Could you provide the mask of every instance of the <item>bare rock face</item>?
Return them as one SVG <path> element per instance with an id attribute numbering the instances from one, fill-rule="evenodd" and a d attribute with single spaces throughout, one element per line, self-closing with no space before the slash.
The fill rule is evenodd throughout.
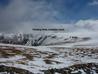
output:
<path id="1" fill-rule="evenodd" d="M 50 69 L 43 72 L 46 74 L 56 74 L 54 73 L 63 74 L 98 74 L 98 64 L 92 63 L 89 63 L 85 64 L 79 64 L 73 65 L 67 68 L 55 69 L 57 68 L 54 69 Z"/>

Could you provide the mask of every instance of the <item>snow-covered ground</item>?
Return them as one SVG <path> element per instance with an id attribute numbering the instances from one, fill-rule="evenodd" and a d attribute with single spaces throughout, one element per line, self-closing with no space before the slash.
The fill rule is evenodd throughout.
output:
<path id="1" fill-rule="evenodd" d="M 78 32 L 78 31 L 76 32 L 60 33 L 47 34 L 44 35 L 48 37 L 42 42 L 43 43 L 39 46 L 22 45 L 10 44 L 8 44 L 0 43 L 0 65 L 13 66 L 11 67 L 21 68 L 27 70 L 36 74 L 43 74 L 45 73 L 41 71 L 44 70 L 46 70 L 54 68 L 58 69 L 68 67 L 75 64 L 92 63 L 98 63 L 98 45 L 97 47 L 98 41 L 98 37 L 97 32 L 84 31 Z M 17 52 L 13 50 L 17 50 L 19 52 Z M 36 36 L 38 37 L 37 39 L 40 37 Z"/>

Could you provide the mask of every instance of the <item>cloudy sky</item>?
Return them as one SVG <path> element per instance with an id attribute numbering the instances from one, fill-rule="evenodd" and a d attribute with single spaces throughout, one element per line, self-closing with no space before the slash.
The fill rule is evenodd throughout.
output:
<path id="1" fill-rule="evenodd" d="M 63 24 L 67 24 L 71 25 L 69 24 L 75 23 L 77 26 L 77 22 L 79 24 L 83 23 L 83 24 L 87 23 L 86 24 L 90 23 L 88 24 L 96 24 L 98 21 L 97 22 L 98 16 L 98 0 L 0 0 L 0 32 L 6 32 L 17 31 L 21 31 L 23 29 L 26 31 L 28 31 L 35 26 L 48 25 L 52 26 L 54 24 L 58 24 L 58 25 Z"/>

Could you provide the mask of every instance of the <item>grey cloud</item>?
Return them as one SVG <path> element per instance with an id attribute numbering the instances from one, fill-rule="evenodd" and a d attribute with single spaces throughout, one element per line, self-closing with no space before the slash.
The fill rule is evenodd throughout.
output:
<path id="1" fill-rule="evenodd" d="M 24 29 L 25 25 L 27 27 L 28 25 L 28 29 L 30 26 L 30 28 L 37 25 L 51 23 L 57 22 L 55 18 L 55 15 L 56 17 L 59 13 L 59 12 L 52 8 L 50 3 L 49 5 L 45 0 L 11 0 L 10 4 L 7 6 L 3 8 L 0 8 L 0 32 L 4 32 L 17 31 L 19 28 L 20 30 Z"/>

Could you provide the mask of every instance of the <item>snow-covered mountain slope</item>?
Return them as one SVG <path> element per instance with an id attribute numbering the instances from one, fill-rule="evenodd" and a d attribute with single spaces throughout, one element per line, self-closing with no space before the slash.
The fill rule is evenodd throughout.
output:
<path id="1" fill-rule="evenodd" d="M 94 39 L 96 37 L 92 37 L 92 32 L 90 36 L 89 33 L 80 33 L 76 32 L 78 33 L 73 32 L 71 33 L 56 33 L 42 34 L 38 33 L 40 34 L 21 34 L 17 35 L 11 34 L 1 34 L 0 37 L 0 43 L 11 44 L 23 45 L 32 46 L 46 46 L 61 45 L 65 45 L 70 44 L 81 43 L 90 41 Z"/>

